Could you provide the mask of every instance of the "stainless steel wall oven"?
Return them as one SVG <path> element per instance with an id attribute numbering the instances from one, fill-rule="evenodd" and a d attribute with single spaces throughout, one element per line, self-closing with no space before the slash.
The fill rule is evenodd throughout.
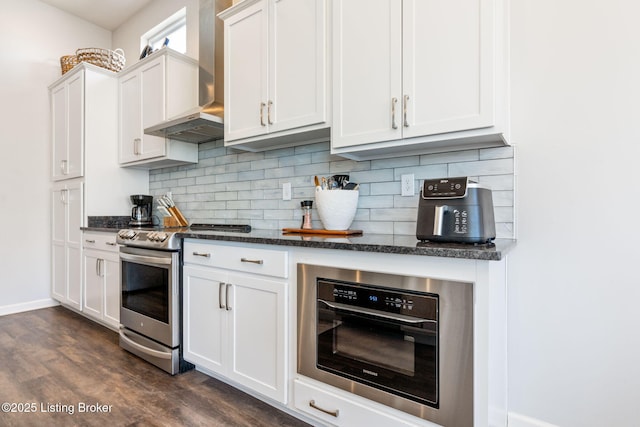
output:
<path id="1" fill-rule="evenodd" d="M 431 421 L 450 426 L 473 425 L 473 284 L 469 283 L 377 273 L 303 264 L 298 264 L 298 373 Z"/>

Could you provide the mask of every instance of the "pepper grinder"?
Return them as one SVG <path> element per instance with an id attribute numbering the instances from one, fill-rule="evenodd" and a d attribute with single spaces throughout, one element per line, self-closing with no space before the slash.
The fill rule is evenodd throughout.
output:
<path id="1" fill-rule="evenodd" d="M 312 229 L 312 216 L 311 212 L 313 201 L 311 200 L 305 200 L 301 201 L 302 215 L 302 222 L 301 229 Z"/>

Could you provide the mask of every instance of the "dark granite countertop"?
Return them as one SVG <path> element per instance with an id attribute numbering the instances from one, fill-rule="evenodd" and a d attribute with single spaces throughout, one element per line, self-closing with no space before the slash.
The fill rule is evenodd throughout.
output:
<path id="1" fill-rule="evenodd" d="M 415 236 L 403 235 L 367 234 L 356 236 L 333 236 L 327 237 L 292 234 L 283 235 L 280 230 L 253 230 L 249 233 L 198 231 L 187 230 L 179 233 L 184 238 L 224 241 L 303 247 L 397 254 L 431 256 L 481 260 L 501 260 L 504 256 L 515 244 L 515 240 L 505 239 L 497 239 L 493 245 L 480 245 L 422 242 L 418 241 Z"/>
<path id="2" fill-rule="evenodd" d="M 265 230 L 255 229 L 248 233 L 209 231 L 194 231 L 187 228 L 178 229 L 179 237 L 185 238 L 246 243 L 301 247 L 369 252 L 444 257 L 465 259 L 494 261 L 501 260 L 508 251 L 515 246 L 515 241 L 508 239 L 497 239 L 493 245 L 480 245 L 424 242 L 418 241 L 415 236 L 405 235 L 367 234 L 356 236 L 333 236 L 325 237 L 294 234 L 285 235 L 279 230 Z M 120 228 L 127 227 L 116 227 L 105 224 L 94 224 L 98 226 L 82 227 L 83 231 L 115 232 Z"/>

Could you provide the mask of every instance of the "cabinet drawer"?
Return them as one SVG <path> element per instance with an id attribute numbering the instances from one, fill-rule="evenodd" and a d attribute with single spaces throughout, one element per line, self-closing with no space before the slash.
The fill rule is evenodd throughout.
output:
<path id="1" fill-rule="evenodd" d="M 83 237 L 82 244 L 85 249 L 92 249 L 103 250 L 113 252 L 119 252 L 119 247 L 116 243 L 116 233 L 111 233 L 107 232 L 103 233 L 93 232 L 84 232 Z"/>
<path id="2" fill-rule="evenodd" d="M 371 426 L 382 425 L 390 427 L 427 426 L 436 426 L 426 421 L 419 421 L 415 424 L 348 399 L 296 379 L 294 383 L 294 400 L 296 409 L 332 425 L 353 427 L 358 426 Z"/>
<path id="3" fill-rule="evenodd" d="M 196 242 L 186 240 L 184 246 L 184 261 L 185 263 L 228 269 L 237 271 L 284 278 L 288 278 L 288 255 L 286 251 L 257 248 L 220 245 L 216 244 Z"/>

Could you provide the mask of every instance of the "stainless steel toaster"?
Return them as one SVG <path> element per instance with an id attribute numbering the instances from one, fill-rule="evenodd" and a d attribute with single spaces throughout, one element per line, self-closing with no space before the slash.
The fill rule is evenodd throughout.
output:
<path id="1" fill-rule="evenodd" d="M 418 240 L 425 240 L 438 242 L 487 243 L 495 239 L 495 222 L 491 189 L 474 182 L 467 177 L 456 177 L 425 180 L 422 187 L 419 201 L 416 234 Z"/>

